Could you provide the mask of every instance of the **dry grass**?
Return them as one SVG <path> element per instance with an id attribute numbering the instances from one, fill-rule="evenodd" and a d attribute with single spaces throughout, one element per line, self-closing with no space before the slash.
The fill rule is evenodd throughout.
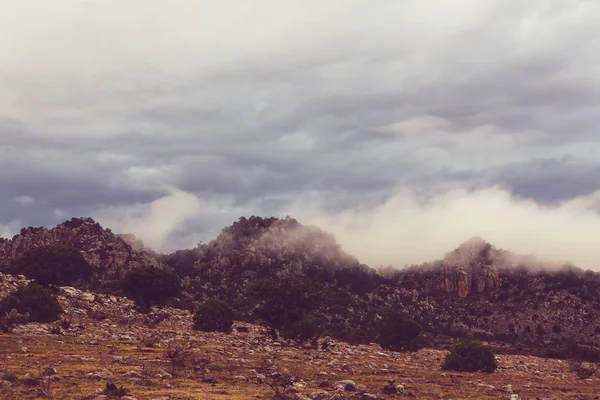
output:
<path id="1" fill-rule="evenodd" d="M 255 370 L 265 358 L 271 359 L 281 369 L 287 368 L 296 371 L 308 386 L 300 391 L 306 394 L 319 390 L 319 383 L 348 379 L 354 380 L 361 390 L 376 394 L 381 398 L 404 398 L 383 394 L 383 388 L 391 378 L 405 385 L 408 396 L 419 399 L 508 399 L 509 395 L 501 390 L 504 385 L 510 384 L 521 399 L 564 399 L 593 400 L 600 392 L 600 378 L 581 380 L 569 371 L 567 362 L 522 356 L 499 356 L 499 370 L 493 374 L 444 372 L 439 369 L 444 351 L 424 349 L 416 353 L 401 353 L 383 352 L 376 346 L 349 346 L 341 343 L 331 351 L 302 350 L 271 343 L 263 339 L 258 328 L 251 328 L 250 333 L 235 333 L 231 335 L 195 333 L 187 328 L 162 326 L 154 332 L 164 332 L 165 341 L 159 346 L 147 347 L 139 340 L 102 339 L 103 327 L 99 325 L 87 327 L 85 336 L 0 334 L 0 372 L 9 371 L 21 378 L 28 373 L 35 377 L 48 367 L 56 368 L 57 374 L 50 379 L 49 399 L 79 399 L 99 393 L 109 380 L 130 390 L 131 395 L 139 399 L 154 399 L 166 396 L 170 399 L 233 399 L 272 398 L 272 391 L 265 385 L 257 383 Z M 20 381 L 0 389 L 0 398 L 9 400 L 34 398 L 41 391 Z M 173 377 L 156 377 L 162 371 L 170 372 L 171 364 L 165 353 L 166 348 L 183 344 L 190 352 L 187 360 L 176 368 Z M 194 360 L 205 358 L 211 363 L 194 368 Z M 97 345 L 90 344 L 90 338 L 99 336 Z M 217 383 L 202 382 L 203 378 L 215 379 Z M 362 398 L 356 394 L 346 393 L 349 398 Z"/>

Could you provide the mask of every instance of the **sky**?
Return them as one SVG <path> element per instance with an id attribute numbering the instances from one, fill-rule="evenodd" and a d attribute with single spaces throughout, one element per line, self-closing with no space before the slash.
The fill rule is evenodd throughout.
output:
<path id="1" fill-rule="evenodd" d="M 597 131 L 600 124 L 600 2 L 593 0 L 531 0 L 523 3 L 500 0 L 323 0 L 315 3 L 292 0 L 169 0 L 53 0 L 0 0 L 0 173 L 0 235 L 11 236 L 26 226 L 52 226 L 70 217 L 91 216 L 116 232 L 133 232 L 158 251 L 170 251 L 208 241 L 241 216 L 291 216 L 334 233 L 347 252 L 372 265 L 403 265 L 437 258 L 474 235 L 506 249 L 573 261 L 580 266 L 600 270 L 600 253 L 594 240 L 600 229 L 600 136 Z"/>

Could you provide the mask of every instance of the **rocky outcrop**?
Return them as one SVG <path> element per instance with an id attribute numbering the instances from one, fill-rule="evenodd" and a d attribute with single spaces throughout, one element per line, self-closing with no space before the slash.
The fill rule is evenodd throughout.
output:
<path id="1" fill-rule="evenodd" d="M 138 239 L 134 234 L 126 233 L 116 234 L 117 237 L 122 239 L 131 246 L 133 250 L 138 251 L 143 251 L 154 256 L 155 252 L 153 250 L 145 245 L 142 240 Z"/>
<path id="2" fill-rule="evenodd" d="M 11 239 L 0 242 L 0 265 L 5 264 L 18 257 L 30 249 L 37 247 L 51 245 L 72 247 L 81 251 L 86 260 L 93 266 L 96 272 L 96 278 L 100 280 L 107 280 L 120 278 L 126 271 L 141 265 L 158 265 L 157 260 L 146 252 L 134 250 L 126 241 L 108 229 L 104 229 L 91 218 L 74 218 L 51 229 L 42 227 L 36 228 L 25 228 Z"/>
<path id="3" fill-rule="evenodd" d="M 501 253 L 488 243 L 478 238 L 474 238 L 462 244 L 456 249 L 450 253 L 448 253 L 441 263 L 438 287 L 448 292 L 458 294 L 459 297 L 465 297 L 472 293 L 480 294 L 486 291 L 497 288 L 499 280 L 496 266 L 500 265 L 502 258 Z"/>

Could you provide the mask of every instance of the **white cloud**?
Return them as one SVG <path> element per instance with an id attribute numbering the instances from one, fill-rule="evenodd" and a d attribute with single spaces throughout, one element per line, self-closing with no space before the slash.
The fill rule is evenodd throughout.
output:
<path id="1" fill-rule="evenodd" d="M 30 206 L 34 204 L 35 204 L 35 200 L 33 197 L 24 195 L 20 195 L 22 196 L 18 196 L 13 199 L 15 202 L 23 206 Z"/>
<path id="2" fill-rule="evenodd" d="M 54 209 L 53 212 L 54 216 L 58 218 L 64 218 L 68 216 L 68 212 L 62 209 Z"/>
<path id="3" fill-rule="evenodd" d="M 195 195 L 173 188 L 168 188 L 165 195 L 150 203 L 123 207 L 107 207 L 92 213 L 93 217 L 99 221 L 102 225 L 110 228 L 114 231 L 121 233 L 133 233 L 147 245 L 157 251 L 162 251 L 165 244 L 169 239 L 171 234 L 183 223 L 189 219 L 193 219 L 199 216 L 203 209 L 203 204 Z"/>
<path id="4" fill-rule="evenodd" d="M 146 233 L 154 244 L 164 246 L 178 221 L 195 213 L 194 201 L 176 194 L 186 212 L 161 219 L 151 205 L 134 203 L 150 188 L 165 183 L 206 194 L 234 197 L 237 208 L 276 194 L 283 200 L 311 190 L 329 190 L 346 199 L 388 194 L 396 184 L 423 186 L 456 173 L 488 183 L 488 168 L 537 158 L 560 158 L 564 152 L 597 163 L 600 86 L 597 16 L 600 12 L 600 2 L 567 0 L 514 2 L 503 0 L 379 0 L 324 0 L 309 6 L 298 0 L 213 1 L 205 0 L 77 0 L 0 0 L 0 54 L 8 54 L 0 64 L 0 182 L 5 198 L 0 199 L 24 214 L 7 216 L 40 222 L 58 208 L 87 212 L 101 202 L 129 205 L 115 207 L 108 203 L 100 212 L 115 226 Z M 12 197 L 22 193 L 33 195 L 39 207 L 21 208 Z M 539 192 L 559 192 L 561 186 L 549 179 L 529 185 L 546 187 Z M 366 133 L 384 125 L 398 136 Z M 574 182 L 574 186 L 596 188 L 596 180 Z"/>
<path id="5" fill-rule="evenodd" d="M 424 262 L 442 258 L 444 254 L 470 238 L 478 236 L 501 248 L 520 254 L 530 254 L 558 261 L 571 261 L 583 268 L 600 270 L 600 255 L 597 250 L 597 234 L 600 230 L 600 192 L 552 206 L 541 205 L 532 200 L 515 198 L 503 189 L 494 187 L 472 191 L 457 189 L 423 199 L 408 190 L 400 190 L 383 204 L 374 208 L 354 209 L 336 213 L 326 212 L 315 198 L 299 200 L 286 211 L 306 224 L 313 223 L 333 233 L 347 251 L 372 266 L 391 264 L 395 266 Z"/>
<path id="6" fill-rule="evenodd" d="M 0 224 L 0 237 L 9 238 L 10 238 L 19 232 L 22 227 L 22 222 L 18 220 L 14 220 L 6 224 Z"/>
<path id="7" fill-rule="evenodd" d="M 415 115 L 406 120 L 388 125 L 382 128 L 381 131 L 388 133 L 392 133 L 410 135 L 426 134 L 429 133 L 436 132 L 444 128 L 448 128 L 451 124 L 448 120 L 434 115 Z"/>

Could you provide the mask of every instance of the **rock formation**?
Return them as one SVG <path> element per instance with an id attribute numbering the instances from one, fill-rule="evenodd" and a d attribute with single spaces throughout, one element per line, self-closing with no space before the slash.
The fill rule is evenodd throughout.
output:
<path id="1" fill-rule="evenodd" d="M 117 279 L 130 269 L 142 265 L 158 265 L 157 260 L 146 252 L 134 250 L 125 240 L 107 229 L 103 229 L 97 222 L 90 218 L 74 218 L 51 229 L 42 227 L 36 228 L 31 227 L 22 229 L 20 233 L 16 235 L 10 240 L 0 241 L 0 265 L 5 264 L 18 257 L 31 248 L 51 245 L 72 247 L 81 251 L 86 260 L 94 267 L 99 280 L 106 280 Z"/>
<path id="2" fill-rule="evenodd" d="M 497 288 L 499 280 L 497 268 L 502 262 L 502 257 L 500 252 L 488 243 L 478 238 L 474 238 L 464 243 L 447 255 L 441 262 L 439 274 L 440 274 L 437 288 L 445 290 L 446 292 L 455 293 L 461 297 L 465 297 L 472 293 L 480 294 L 484 292 Z"/>

